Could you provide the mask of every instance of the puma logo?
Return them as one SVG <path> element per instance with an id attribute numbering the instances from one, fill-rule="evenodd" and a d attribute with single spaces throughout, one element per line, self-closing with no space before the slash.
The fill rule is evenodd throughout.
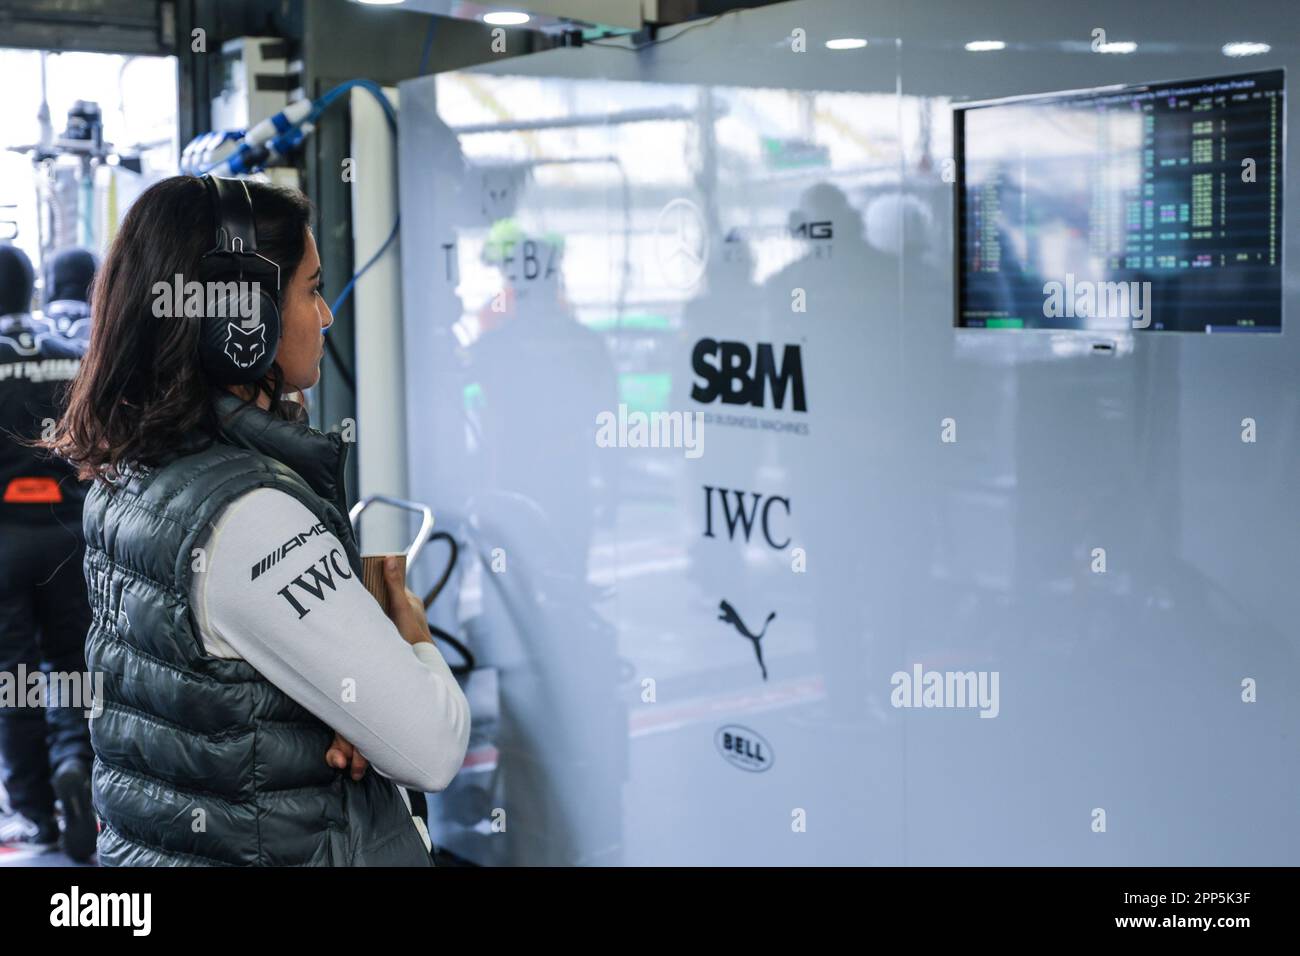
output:
<path id="1" fill-rule="evenodd" d="M 237 367 L 244 369 L 253 367 L 262 357 L 266 351 L 265 324 L 260 324 L 248 330 L 233 323 L 227 324 L 227 337 L 224 353 Z"/>
<path id="2" fill-rule="evenodd" d="M 775 612 L 769 613 L 760 632 L 756 635 L 751 632 L 728 601 L 724 599 L 720 603 L 720 609 L 719 619 L 733 626 L 743 636 L 747 638 L 752 642 L 762 673 L 763 680 L 767 680 L 768 676 L 762 653 L 760 642 L 772 620 L 777 616 Z"/>

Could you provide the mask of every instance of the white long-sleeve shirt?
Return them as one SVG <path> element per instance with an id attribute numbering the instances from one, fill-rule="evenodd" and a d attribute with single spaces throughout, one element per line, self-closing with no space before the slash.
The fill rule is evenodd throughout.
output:
<path id="1" fill-rule="evenodd" d="M 373 769 L 401 785 L 429 793 L 443 790 L 459 771 L 467 748 L 470 724 L 469 705 L 448 666 L 433 643 L 408 644 L 350 568 L 343 545 L 300 501 L 279 490 L 263 487 L 240 497 L 221 511 L 196 563 L 190 598 L 204 647 L 213 656 L 246 660 L 268 680 L 359 749 Z"/>

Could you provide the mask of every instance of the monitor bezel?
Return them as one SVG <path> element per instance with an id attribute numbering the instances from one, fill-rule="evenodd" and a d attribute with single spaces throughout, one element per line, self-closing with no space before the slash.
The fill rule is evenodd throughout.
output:
<path id="1" fill-rule="evenodd" d="M 1135 84 L 1108 84 L 1102 86 L 1006 96 L 952 103 L 954 176 L 953 217 L 953 293 L 952 328 L 961 333 L 1017 334 L 1036 333 L 1063 336 L 1091 337 L 1126 336 L 1136 332 L 1159 335 L 1166 334 L 1202 336 L 1212 334 L 1207 330 L 1159 329 L 994 328 L 962 324 L 961 305 L 965 274 L 963 268 L 964 241 L 963 224 L 965 209 L 965 113 L 970 110 L 1028 102 L 1044 104 L 1090 97 L 1147 92 L 1157 88 L 1181 85 L 1195 85 L 1279 74 L 1282 97 L 1280 179 L 1283 185 L 1279 262 L 1282 277 L 1279 325 L 1276 330 L 1269 329 L 1251 333 L 1221 333 L 1228 334 L 1262 335 L 1270 338 L 1286 334 L 1286 246 L 1287 242 L 1285 188 L 1287 153 L 1287 123 L 1286 66 L 1279 66 L 1198 78 L 1149 81 Z"/>

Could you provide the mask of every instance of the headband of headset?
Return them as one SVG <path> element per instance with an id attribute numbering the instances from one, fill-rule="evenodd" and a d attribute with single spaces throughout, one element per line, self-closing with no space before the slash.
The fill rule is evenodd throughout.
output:
<path id="1" fill-rule="evenodd" d="M 217 228 L 217 244 L 212 252 L 239 253 L 252 253 L 257 251 L 256 233 L 251 196 L 244 181 L 206 175 L 202 178 L 211 201 Z"/>

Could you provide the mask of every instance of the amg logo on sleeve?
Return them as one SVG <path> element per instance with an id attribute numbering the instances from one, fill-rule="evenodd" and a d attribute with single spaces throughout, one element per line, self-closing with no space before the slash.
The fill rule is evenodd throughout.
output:
<path id="1" fill-rule="evenodd" d="M 328 532 L 325 525 L 322 521 L 306 531 L 293 537 L 265 557 L 251 568 L 251 574 L 250 581 L 255 580 L 263 573 L 276 564 L 292 550 L 302 545 L 311 537 Z"/>

